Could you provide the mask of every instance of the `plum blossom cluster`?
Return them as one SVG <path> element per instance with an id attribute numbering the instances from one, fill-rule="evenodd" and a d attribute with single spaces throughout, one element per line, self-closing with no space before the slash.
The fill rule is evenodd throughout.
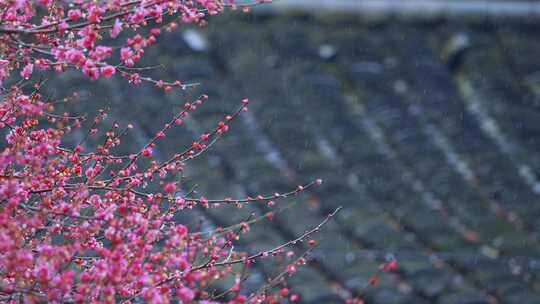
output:
<path id="1" fill-rule="evenodd" d="M 202 134 L 191 145 L 163 160 L 155 159 L 156 144 L 166 139 L 170 130 L 181 126 L 184 120 L 207 101 L 207 95 L 186 103 L 144 146 L 127 156 L 112 153 L 133 126 L 122 127 L 115 123 L 105 131 L 102 123 L 108 116 L 104 110 L 91 121 L 82 116 L 55 113 L 55 103 L 43 95 L 45 82 L 35 75 L 37 70 L 61 72 L 77 68 L 92 80 L 117 76 L 124 77 L 134 84 L 146 81 L 167 92 L 183 85 L 180 81 L 155 80 L 139 74 L 135 68 L 146 48 L 156 42 L 162 30 L 172 30 L 184 23 L 204 24 L 206 16 L 221 13 L 228 4 L 220 0 L 155 1 L 119 0 L 97 1 L 10 0 L 0 2 L 0 130 L 5 136 L 0 148 L 0 302 L 33 303 L 132 303 L 136 302 L 161 303 L 277 303 L 286 300 L 294 302 L 301 298 L 286 287 L 285 279 L 307 263 L 308 255 L 317 243 L 311 240 L 307 251 L 299 255 L 287 250 L 290 245 L 309 239 L 333 216 L 335 212 L 317 226 L 293 240 L 261 252 L 242 252 L 234 249 L 233 243 L 255 223 L 261 219 L 251 219 L 234 226 L 219 228 L 209 234 L 190 230 L 176 219 L 176 215 L 194 208 L 214 208 L 231 204 L 238 206 L 253 203 L 263 203 L 271 207 L 278 200 L 299 194 L 311 187 L 322 184 L 319 179 L 286 192 L 235 199 L 208 199 L 183 192 L 178 178 L 187 163 L 202 154 L 227 133 L 235 119 L 248 109 L 249 99 L 242 100 L 237 111 L 223 117 L 213 128 Z M 257 291 L 245 292 L 243 286 L 245 269 L 258 261 L 280 256 L 284 258 L 283 270 Z M 103 132 L 103 138 L 92 151 L 85 151 L 82 145 L 68 146 L 64 138 L 73 130 L 84 129 L 87 122 L 91 124 L 87 129 L 88 136 Z M 217 282 L 232 280 L 232 286 L 217 295 L 214 291 Z M 271 220 L 275 214 L 269 211 L 263 219 Z"/>
<path id="2" fill-rule="evenodd" d="M 175 87 L 186 88 L 179 80 L 171 81 L 156 80 L 139 74 L 134 67 L 144 54 L 146 48 L 155 43 L 163 31 L 171 31 L 183 24 L 205 25 L 205 17 L 221 13 L 228 6 L 237 8 L 233 0 L 117 0 L 97 1 L 9 0 L 0 2 L 1 23 L 0 31 L 0 83 L 9 77 L 13 71 L 19 71 L 21 77 L 27 79 L 37 70 L 52 70 L 60 72 L 70 68 L 78 69 L 92 80 L 111 77 L 116 73 L 136 84 L 146 80 L 166 90 L 171 90 Z"/>

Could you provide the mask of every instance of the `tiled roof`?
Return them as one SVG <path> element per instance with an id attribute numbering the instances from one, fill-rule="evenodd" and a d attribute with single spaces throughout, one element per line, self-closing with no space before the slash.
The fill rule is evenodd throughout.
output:
<path id="1" fill-rule="evenodd" d="M 338 206 L 345 208 L 317 237 L 321 243 L 311 263 L 290 280 L 294 288 L 302 293 L 305 303 L 333 303 L 336 290 L 365 296 L 367 303 L 539 303 L 540 245 L 539 225 L 540 171 L 540 45 L 537 25 L 515 21 L 500 23 L 445 21 L 425 22 L 382 20 L 367 23 L 354 16 L 234 16 L 215 18 L 201 34 L 209 41 L 209 50 L 192 51 L 180 33 L 165 35 L 158 49 L 148 50 L 147 65 L 162 63 L 168 68 L 151 73 L 165 73 L 165 77 L 201 82 L 201 88 L 185 93 L 194 96 L 206 91 L 211 100 L 187 124 L 187 129 L 179 130 L 157 150 L 163 158 L 192 141 L 195 136 L 233 110 L 241 99 L 249 96 L 254 102 L 247 116 L 232 127 L 231 134 L 188 168 L 186 190 L 197 183 L 199 193 L 208 197 L 239 196 L 287 190 L 319 176 L 325 181 L 323 187 L 294 199 L 295 204 L 273 220 L 255 224 L 239 246 L 250 251 L 274 246 L 312 227 Z M 137 90 L 120 82 L 107 81 L 89 100 L 111 104 L 114 119 L 135 122 L 143 131 L 130 135 L 138 147 L 188 97 L 177 95 L 165 96 L 145 86 Z M 251 211 L 261 215 L 268 208 L 254 205 L 237 210 L 192 211 L 194 215 L 206 214 L 202 227 L 230 225 L 246 218 Z M 398 258 L 399 271 L 383 276 L 377 286 L 364 288 L 380 263 L 390 257 Z M 277 269 L 258 265 L 250 282 L 257 283 Z M 75 77 L 63 83 L 79 85 Z"/>

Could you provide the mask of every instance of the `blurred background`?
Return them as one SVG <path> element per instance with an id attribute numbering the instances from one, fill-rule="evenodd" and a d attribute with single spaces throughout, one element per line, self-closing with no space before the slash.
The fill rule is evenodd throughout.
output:
<path id="1" fill-rule="evenodd" d="M 540 4 L 533 1 L 371 0 L 275 0 L 274 4 L 258 6 L 251 13 L 231 12 L 210 19 L 207 28 L 187 27 L 163 35 L 156 46 L 149 48 L 140 66 L 164 66 L 143 72 L 151 77 L 201 83 L 197 87 L 166 95 L 145 83 L 135 88 L 119 78 L 91 83 L 76 72 L 54 79 L 59 92 L 78 91 L 81 99 L 74 106 L 81 112 L 94 113 L 96 106 L 110 107 L 110 122 L 132 123 L 135 127 L 120 150 L 133 151 L 143 146 L 183 103 L 205 92 L 211 99 L 155 150 L 162 160 L 186 146 L 239 105 L 240 100 L 248 96 L 253 102 L 249 111 L 231 127 L 231 132 L 205 155 L 188 165 L 184 188 L 209 198 L 236 197 L 286 191 L 320 177 L 324 186 L 273 206 L 274 211 L 287 208 L 272 220 L 254 224 L 236 248 L 253 252 L 275 246 L 318 224 L 339 205 L 345 208 L 315 238 L 321 242 L 310 263 L 291 279 L 289 286 L 302 295 L 301 303 L 341 303 L 345 297 L 361 295 L 369 303 L 540 303 L 540 153 Z M 202 229 L 230 225 L 246 219 L 251 212 L 260 215 L 269 210 L 266 205 L 250 205 L 241 209 L 193 210 L 179 219 Z M 257 286 L 279 270 L 271 265 L 256 264 L 247 286 Z M 365 287 L 382 262 L 397 259 L 399 270 L 382 276 L 375 286 Z M 298 253 L 307 244 L 296 244 Z"/>

